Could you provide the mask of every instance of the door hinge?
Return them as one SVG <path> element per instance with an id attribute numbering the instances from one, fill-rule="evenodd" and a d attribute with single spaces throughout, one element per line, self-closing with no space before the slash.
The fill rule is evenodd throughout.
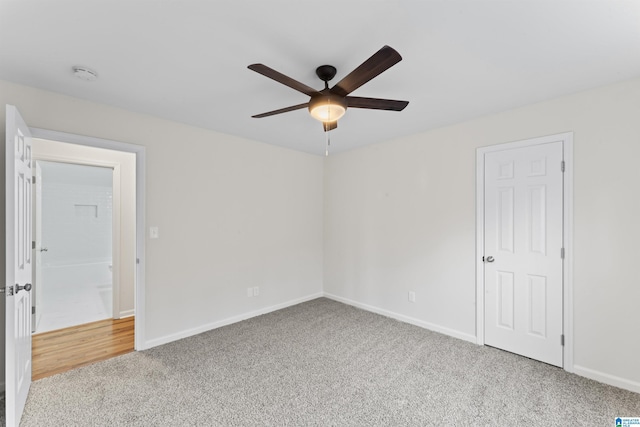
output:
<path id="1" fill-rule="evenodd" d="M 36 245 L 36 242 L 34 241 L 32 241 L 32 249 L 35 249 Z"/>
<path id="2" fill-rule="evenodd" d="M 565 172 L 565 161 L 563 161 L 565 160 L 561 161 L 561 172 Z"/>
<path id="3" fill-rule="evenodd" d="M 563 333 L 561 336 L 561 346 L 564 346 L 565 344 L 565 337 Z"/>
<path id="4" fill-rule="evenodd" d="M 140 264 L 140 259 L 138 258 L 136 258 L 136 264 Z"/>
<path id="5" fill-rule="evenodd" d="M 36 176 L 32 176 L 32 184 L 35 184 L 36 182 Z"/>
<path id="6" fill-rule="evenodd" d="M 564 259 L 565 257 L 565 249 L 563 248 L 561 248 L 561 259 Z"/>

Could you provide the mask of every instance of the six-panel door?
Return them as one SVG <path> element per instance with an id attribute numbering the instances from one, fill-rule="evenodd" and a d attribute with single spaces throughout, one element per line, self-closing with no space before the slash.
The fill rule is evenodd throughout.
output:
<path id="1" fill-rule="evenodd" d="M 31 248 L 32 234 L 32 173 L 31 169 L 32 157 L 30 132 L 24 121 L 15 107 L 7 104 L 6 109 L 6 214 L 6 275 L 5 374 L 6 422 L 7 426 L 18 426 L 25 405 L 31 381 L 31 301 L 29 289 L 32 282 L 32 252 Z"/>
<path id="2" fill-rule="evenodd" d="M 562 142 L 554 142 L 540 145 L 485 153 L 485 257 L 492 256 L 493 262 L 485 262 L 485 343 L 515 353 L 558 366 L 562 366 L 562 346 L 561 342 L 563 311 L 562 261 L 561 254 L 563 234 L 563 211 Z"/>

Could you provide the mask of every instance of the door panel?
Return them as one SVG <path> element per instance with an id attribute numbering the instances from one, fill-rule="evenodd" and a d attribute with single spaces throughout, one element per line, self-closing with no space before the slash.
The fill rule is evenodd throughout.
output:
<path id="1" fill-rule="evenodd" d="M 528 275 L 527 279 L 528 281 L 528 302 L 527 307 L 529 315 L 528 318 L 528 333 L 542 338 L 546 338 L 546 309 L 545 311 L 547 295 L 547 278 L 542 276 Z"/>
<path id="2" fill-rule="evenodd" d="M 32 301 L 32 305 L 35 309 L 35 316 L 32 316 L 32 332 L 37 332 L 39 322 L 42 316 L 42 306 L 43 288 L 44 284 L 42 272 L 42 260 L 43 252 L 41 231 L 42 233 L 42 170 L 38 161 L 35 161 L 35 182 L 34 186 L 35 188 L 32 207 L 34 211 L 33 231 L 35 243 L 33 253 L 33 257 L 35 266 L 34 271 L 32 297 L 36 301 Z"/>
<path id="3" fill-rule="evenodd" d="M 546 186 L 532 186 L 527 189 L 528 194 L 527 201 L 527 217 L 526 222 L 528 226 L 526 230 L 527 234 L 528 248 L 529 252 L 542 255 L 546 255 Z"/>
<path id="4" fill-rule="evenodd" d="M 498 326 L 509 330 L 513 330 L 514 324 L 514 287 L 513 272 L 497 272 L 498 280 Z"/>
<path id="5" fill-rule="evenodd" d="M 18 426 L 22 414 L 31 382 L 31 301 L 29 289 L 32 283 L 31 226 L 31 188 L 32 184 L 31 171 L 31 136 L 28 128 L 15 107 L 7 105 L 6 110 L 6 279 L 6 320 L 5 375 L 6 385 L 5 394 L 7 426 Z"/>
<path id="6" fill-rule="evenodd" d="M 514 249 L 514 221 L 513 217 L 514 213 L 514 192 L 512 187 L 503 187 L 498 189 L 499 195 L 499 209 L 497 221 L 498 221 L 498 228 L 500 235 L 498 240 L 500 251 L 513 253 Z"/>
<path id="7" fill-rule="evenodd" d="M 485 240 L 484 256 L 493 258 L 493 262 L 485 262 L 485 344 L 506 350 L 562 367 L 562 261 L 561 257 L 563 205 L 561 164 L 562 158 L 562 142 L 556 142 L 527 147 L 485 153 L 485 222 L 484 226 Z"/>

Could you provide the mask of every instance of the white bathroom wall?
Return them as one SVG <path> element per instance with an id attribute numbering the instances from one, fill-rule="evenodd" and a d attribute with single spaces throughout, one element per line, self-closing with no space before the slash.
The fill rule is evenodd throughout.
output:
<path id="1" fill-rule="evenodd" d="M 41 229 L 33 231 L 36 242 L 36 255 L 40 260 L 40 268 L 34 270 L 32 301 L 36 311 L 34 331 L 39 333 L 87 323 L 113 317 L 113 285 L 113 169 L 59 162 L 37 161 L 41 171 L 41 199 L 35 201 L 34 211 L 40 211 Z"/>
<path id="2" fill-rule="evenodd" d="M 112 218 L 113 200 L 112 179 L 113 173 L 112 169 L 99 167 L 42 161 L 40 163 L 42 171 L 42 246 L 47 248 L 47 252 L 43 253 L 43 268 L 80 264 L 103 263 L 111 264 L 112 258 Z"/>

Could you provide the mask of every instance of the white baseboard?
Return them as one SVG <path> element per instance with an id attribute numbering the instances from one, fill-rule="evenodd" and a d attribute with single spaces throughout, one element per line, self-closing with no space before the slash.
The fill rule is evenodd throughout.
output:
<path id="1" fill-rule="evenodd" d="M 146 341 L 143 349 L 148 349 L 171 342 L 199 334 L 204 332 L 235 323 L 251 318 L 305 302 L 311 300 L 319 298 L 323 296 L 322 292 L 311 295 L 260 309 L 235 316 L 187 330 Z"/>
<path id="2" fill-rule="evenodd" d="M 134 316 L 135 312 L 134 308 L 129 310 L 120 311 L 119 313 L 119 317 L 120 319 L 128 317 Z"/>
<path id="3" fill-rule="evenodd" d="M 388 310 L 365 304 L 352 300 L 328 293 L 324 293 L 324 297 L 343 303 L 360 308 L 364 310 L 368 311 L 388 317 L 446 335 L 476 344 L 476 336 L 445 327 L 393 312 Z"/>
<path id="4" fill-rule="evenodd" d="M 640 393 L 640 383 L 598 371 L 583 367 L 578 365 L 573 365 L 573 372 L 578 375 L 603 383 L 634 392 Z"/>

